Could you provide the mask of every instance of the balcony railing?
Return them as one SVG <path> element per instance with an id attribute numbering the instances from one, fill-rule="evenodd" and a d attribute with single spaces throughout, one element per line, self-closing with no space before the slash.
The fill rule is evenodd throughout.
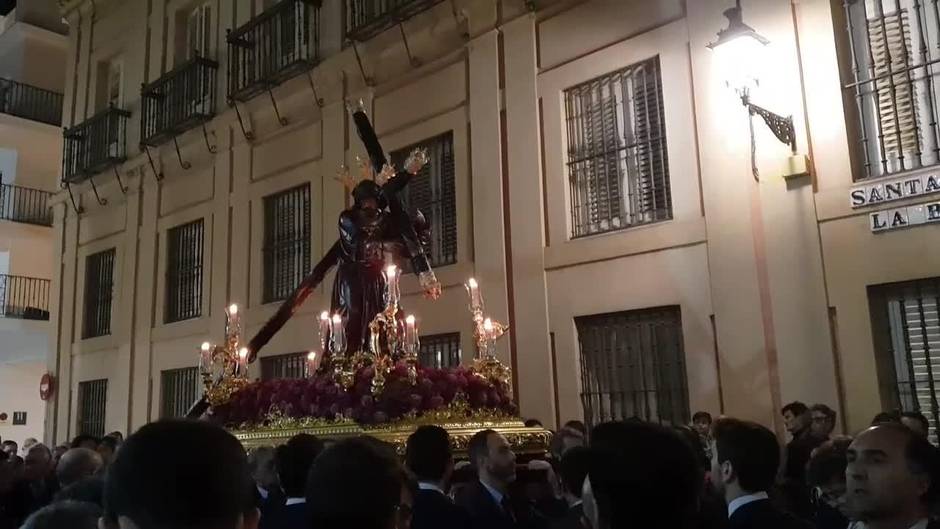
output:
<path id="1" fill-rule="evenodd" d="M 218 62 L 197 56 L 151 83 L 143 86 L 142 90 L 141 143 L 150 146 L 156 146 L 187 130 L 210 120 L 215 113 L 216 85 Z"/>
<path id="2" fill-rule="evenodd" d="M 49 320 L 49 303 L 50 281 L 46 279 L 0 274 L 0 316 L 4 317 L 34 320 Z"/>
<path id="3" fill-rule="evenodd" d="M 319 60 L 319 0 L 282 0 L 241 27 L 229 32 L 227 39 L 229 49 L 228 96 L 230 100 L 245 101 L 298 74 L 313 68 Z"/>
<path id="4" fill-rule="evenodd" d="M 442 0 L 345 0 L 346 25 L 345 32 L 347 39 L 357 41 L 366 41 L 399 22 L 406 20 L 428 9 Z"/>
<path id="5" fill-rule="evenodd" d="M 52 193 L 43 190 L 7 184 L 0 183 L 0 220 L 4 220 L 44 226 L 52 226 L 52 212 L 49 206 L 49 201 Z"/>
<path id="6" fill-rule="evenodd" d="M 11 115 L 60 127 L 62 121 L 63 95 L 58 93 L 10 80 L 0 78 L 0 112 Z"/>
<path id="7" fill-rule="evenodd" d="M 65 130 L 64 134 L 63 173 L 63 180 L 68 183 L 79 182 L 126 160 L 126 125 L 130 112 L 114 107 L 110 107 L 81 123 Z"/>

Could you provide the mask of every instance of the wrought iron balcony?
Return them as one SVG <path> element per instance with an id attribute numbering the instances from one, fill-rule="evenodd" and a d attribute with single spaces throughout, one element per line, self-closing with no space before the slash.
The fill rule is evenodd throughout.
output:
<path id="1" fill-rule="evenodd" d="M 34 320 L 49 320 L 49 302 L 50 280 L 30 277 L 0 274 L 0 316 L 4 317 Z"/>
<path id="2" fill-rule="evenodd" d="M 215 106 L 218 62 L 197 56 L 159 78 L 155 81 L 142 87 L 141 144 L 155 147 L 187 130 L 209 121 L 215 114 Z"/>
<path id="3" fill-rule="evenodd" d="M 282 0 L 241 27 L 228 33 L 227 39 L 229 51 L 228 86 L 228 96 L 229 100 L 246 101 L 294 76 L 313 68 L 319 60 L 319 14 L 320 0 Z"/>
<path id="4" fill-rule="evenodd" d="M 52 212 L 49 206 L 49 201 L 52 193 L 43 190 L 8 184 L 0 183 L 0 220 L 6 220 L 23 223 L 44 226 L 52 226 Z"/>
<path id="5" fill-rule="evenodd" d="M 346 20 L 345 33 L 348 40 L 363 42 L 370 39 L 383 31 L 424 11 L 442 0 L 346 0 Z"/>
<path id="6" fill-rule="evenodd" d="M 0 112 L 30 120 L 57 126 L 61 125 L 62 120 L 63 98 L 62 94 L 7 79 L 0 78 Z"/>
<path id="7" fill-rule="evenodd" d="M 79 182 L 116 165 L 126 160 L 126 125 L 130 112 L 112 106 L 83 122 L 64 131 L 63 180 L 67 183 Z"/>

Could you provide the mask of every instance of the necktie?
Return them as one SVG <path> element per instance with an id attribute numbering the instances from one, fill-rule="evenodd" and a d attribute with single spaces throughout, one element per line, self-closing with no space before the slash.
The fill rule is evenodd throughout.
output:
<path id="1" fill-rule="evenodd" d="M 505 514 L 511 519 L 513 523 L 516 523 L 516 517 L 511 504 L 508 497 L 504 496 L 501 501 L 500 505 Z"/>

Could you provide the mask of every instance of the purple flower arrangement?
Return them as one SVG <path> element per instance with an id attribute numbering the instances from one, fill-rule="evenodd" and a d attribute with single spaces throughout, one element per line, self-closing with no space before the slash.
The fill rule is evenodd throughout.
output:
<path id="1" fill-rule="evenodd" d="M 418 367 L 416 384 L 412 385 L 408 378 L 407 367 L 399 363 L 387 373 L 384 388 L 375 396 L 372 392 L 373 369 L 370 365 L 356 372 L 352 386 L 347 388 L 335 381 L 330 373 L 319 373 L 314 377 L 302 379 L 278 379 L 254 382 L 233 394 L 230 401 L 213 409 L 213 419 L 227 426 L 263 425 L 274 411 L 284 418 L 301 420 L 308 418 L 330 421 L 345 418 L 363 425 L 375 425 L 446 410 L 459 401 L 466 406 L 453 406 L 468 413 L 486 411 L 501 415 L 512 416 L 517 412 L 509 387 L 497 380 L 484 378 L 465 367 L 439 369 Z"/>

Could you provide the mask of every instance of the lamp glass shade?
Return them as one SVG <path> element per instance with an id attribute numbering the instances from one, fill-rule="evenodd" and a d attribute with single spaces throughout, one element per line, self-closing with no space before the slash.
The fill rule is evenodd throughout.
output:
<path id="1" fill-rule="evenodd" d="M 761 70 L 766 60 L 765 48 L 767 44 L 767 40 L 754 33 L 744 32 L 732 37 L 723 39 L 708 47 L 713 51 L 714 66 L 719 79 L 737 91 L 750 90 L 756 86 L 761 76 Z"/>

